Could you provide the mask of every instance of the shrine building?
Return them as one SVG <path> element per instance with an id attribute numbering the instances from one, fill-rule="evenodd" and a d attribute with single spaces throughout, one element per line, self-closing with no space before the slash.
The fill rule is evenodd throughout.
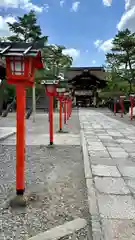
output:
<path id="1" fill-rule="evenodd" d="M 72 67 L 66 72 L 65 76 L 68 80 L 68 81 L 71 86 L 74 98 L 75 105 L 78 105 L 78 103 L 81 103 L 81 105 L 87 106 L 85 105 L 91 106 L 95 97 L 96 99 L 98 96 L 98 92 L 106 86 L 106 75 L 105 71 L 103 67 Z"/>

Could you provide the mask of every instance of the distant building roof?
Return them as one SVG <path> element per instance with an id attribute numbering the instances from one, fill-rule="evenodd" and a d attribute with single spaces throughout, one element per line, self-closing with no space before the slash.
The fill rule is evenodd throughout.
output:
<path id="1" fill-rule="evenodd" d="M 82 72 L 88 72 L 90 73 L 101 80 L 105 80 L 106 79 L 106 75 L 105 71 L 103 67 L 72 67 L 68 69 L 67 70 L 65 74 L 65 77 L 68 78 L 69 81 L 76 77 L 77 76 L 81 75 L 82 74 L 84 73 Z"/>

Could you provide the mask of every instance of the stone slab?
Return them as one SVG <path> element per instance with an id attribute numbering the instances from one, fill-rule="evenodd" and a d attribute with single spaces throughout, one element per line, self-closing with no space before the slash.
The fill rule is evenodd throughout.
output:
<path id="1" fill-rule="evenodd" d="M 88 153 L 88 151 L 85 136 L 84 138 L 84 133 L 81 129 L 80 135 L 81 139 L 81 143 L 83 155 L 84 167 L 85 178 L 87 179 L 88 178 L 92 178 L 92 174 L 90 164 Z"/>
<path id="2" fill-rule="evenodd" d="M 116 131 L 107 131 L 109 135 L 116 137 L 122 137 L 123 136 L 120 132 Z"/>
<path id="3" fill-rule="evenodd" d="M 113 158 L 128 158 L 129 156 L 129 154 L 123 150 L 124 151 L 118 152 L 120 151 L 109 151 L 110 156 Z"/>
<path id="4" fill-rule="evenodd" d="M 96 188 L 99 193 L 112 194 L 117 194 L 121 195 L 126 194 L 130 194 L 130 192 L 125 183 L 123 179 L 122 178 L 102 177 L 95 177 L 95 184 Z"/>
<path id="5" fill-rule="evenodd" d="M 104 158 L 90 157 L 90 160 L 93 165 L 104 165 L 111 166 L 115 166 L 116 164 L 113 160 L 112 158 Z"/>
<path id="6" fill-rule="evenodd" d="M 129 178 L 131 179 L 124 179 L 127 185 L 132 193 L 135 194 L 135 179 Z"/>
<path id="7" fill-rule="evenodd" d="M 106 195 L 98 194 L 98 197 L 99 211 L 102 218 L 106 218 L 125 219 L 135 219 L 135 201 L 131 196 L 127 196 L 111 195 Z"/>
<path id="8" fill-rule="evenodd" d="M 124 177 L 135 178 L 135 167 L 131 166 L 118 166 L 119 170 Z"/>
<path id="9" fill-rule="evenodd" d="M 108 146 L 107 148 L 109 152 L 125 152 L 124 149 L 119 146 L 113 147 L 109 146 L 111 147 Z"/>
<path id="10" fill-rule="evenodd" d="M 121 145 L 126 151 L 130 153 L 131 151 L 132 153 L 135 152 L 135 144 L 131 143 L 129 144 L 121 144 Z"/>
<path id="11" fill-rule="evenodd" d="M 129 151 L 129 156 L 133 158 L 135 158 L 135 152 Z"/>
<path id="12" fill-rule="evenodd" d="M 112 160 L 115 166 L 116 165 L 120 167 L 123 166 L 135 166 L 135 163 L 132 158 L 113 158 Z"/>
<path id="13" fill-rule="evenodd" d="M 117 168 L 115 167 L 117 166 L 113 166 L 99 165 L 92 165 L 92 171 L 93 175 L 98 176 L 102 176 L 106 177 L 104 176 L 111 177 L 121 177 L 121 176 Z"/>
<path id="14" fill-rule="evenodd" d="M 98 135 L 99 139 L 104 140 L 111 140 L 112 138 L 112 136 L 106 135 Z"/>
<path id="15" fill-rule="evenodd" d="M 75 231 L 77 231 L 86 227 L 87 225 L 87 224 L 86 220 L 79 218 L 77 219 L 76 219 L 72 221 L 66 223 L 57 227 L 51 229 L 43 233 L 39 234 L 38 235 L 31 238 L 28 239 L 30 240 L 57 240 L 61 238 L 69 235 L 73 233 L 75 233 Z"/>
<path id="16" fill-rule="evenodd" d="M 88 200 L 89 211 L 92 216 L 94 216 L 98 217 L 99 213 L 98 208 L 98 204 L 96 195 L 96 191 L 93 180 L 91 179 L 86 179 L 87 192 Z"/>
<path id="17" fill-rule="evenodd" d="M 14 127 L 0 127 L 0 141 L 2 141 L 11 136 L 15 134 L 16 132 L 16 128 Z"/>
<path id="18" fill-rule="evenodd" d="M 93 150 L 89 150 L 88 148 L 88 152 L 91 157 L 104 158 L 109 158 L 110 156 L 107 150 L 101 150 L 103 151 L 97 150 L 94 151 L 94 148 Z"/>
<path id="19" fill-rule="evenodd" d="M 107 219 L 102 219 L 102 226 L 104 234 L 104 240 L 135 240 L 135 220 L 121 220 L 113 219 L 115 220 Z"/>
<path id="20" fill-rule="evenodd" d="M 122 140 L 122 138 L 120 139 L 115 140 L 119 143 L 129 143 L 127 144 L 131 143 L 132 145 L 133 141 L 132 140 L 123 138 Z"/>

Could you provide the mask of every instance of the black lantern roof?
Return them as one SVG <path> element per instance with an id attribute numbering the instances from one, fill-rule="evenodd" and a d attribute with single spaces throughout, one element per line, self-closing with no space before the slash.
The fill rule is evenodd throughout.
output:
<path id="1" fill-rule="evenodd" d="M 44 40 L 42 40 L 35 42 L 31 43 L 19 42 L 0 42 L 0 55 L 3 56 L 36 56 L 39 51 L 39 49 L 43 48 L 44 46 Z"/>

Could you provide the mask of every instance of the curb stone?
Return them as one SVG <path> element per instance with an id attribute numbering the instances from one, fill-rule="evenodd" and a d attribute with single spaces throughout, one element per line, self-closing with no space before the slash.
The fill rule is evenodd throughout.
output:
<path id="1" fill-rule="evenodd" d="M 28 239 L 31 240 L 56 240 L 61 239 L 61 238 L 75 233 L 75 232 L 85 228 L 86 226 L 87 228 L 87 223 L 85 219 L 83 219 L 79 218 L 72 221 L 64 223 L 66 224 L 60 225 L 58 226 L 49 230 L 44 232 L 45 233 L 41 233 L 31 238 Z"/>
<path id="2" fill-rule="evenodd" d="M 91 166 L 88 154 L 87 145 L 84 133 L 83 129 L 82 131 L 81 129 L 80 133 L 82 148 L 83 157 L 84 165 L 84 170 L 86 182 L 87 192 L 88 200 L 89 212 L 91 217 L 92 235 L 92 240 L 104 240 L 104 237 L 102 231 L 100 216 L 97 199 L 96 194 L 95 184 L 92 177 L 92 173 Z"/>
<path id="3" fill-rule="evenodd" d="M 9 134 L 5 134 L 5 136 L 1 137 L 0 138 L 0 142 L 6 140 L 7 138 L 12 136 L 16 134 L 16 131 L 12 131 L 14 132 L 10 132 Z"/>

